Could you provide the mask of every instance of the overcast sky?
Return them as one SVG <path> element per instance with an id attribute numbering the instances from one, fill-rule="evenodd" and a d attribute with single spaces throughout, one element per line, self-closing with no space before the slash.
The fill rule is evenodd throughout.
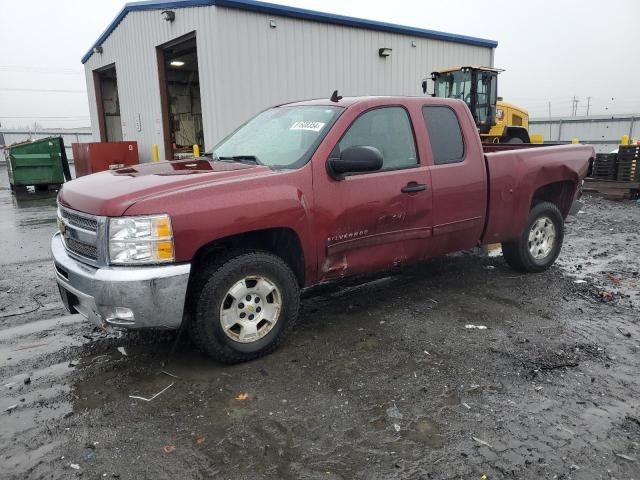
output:
<path id="1" fill-rule="evenodd" d="M 400 0 L 385 2 L 366 0 L 280 0 L 276 3 L 406 25 L 497 40 L 499 44 L 495 56 L 495 67 L 507 69 L 500 77 L 499 94 L 507 100 L 525 106 L 533 117 L 547 117 L 549 101 L 553 116 L 571 114 L 573 95 L 579 99 L 578 113 L 584 116 L 590 96 L 590 114 L 640 113 L 640 62 L 637 51 L 640 40 L 640 0 L 541 0 L 536 2 L 460 0 L 420 1 Z M 36 121 L 44 126 L 89 126 L 85 79 L 80 59 L 126 3 L 120 0 L 0 0 L 0 121 L 3 126 L 29 125 Z"/>

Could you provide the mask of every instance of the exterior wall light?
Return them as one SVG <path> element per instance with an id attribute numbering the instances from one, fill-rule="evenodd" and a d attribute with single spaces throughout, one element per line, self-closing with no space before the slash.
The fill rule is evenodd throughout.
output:
<path id="1" fill-rule="evenodd" d="M 380 57 L 385 58 L 390 56 L 392 52 L 392 50 L 391 48 L 383 47 L 384 48 L 380 48 L 378 52 Z"/>
<path id="2" fill-rule="evenodd" d="M 175 20 L 175 12 L 171 10 L 164 10 L 166 11 L 162 11 L 161 13 L 165 21 L 172 22 Z"/>
<path id="3" fill-rule="evenodd" d="M 103 52 L 103 47 L 101 46 L 97 46 L 93 48 L 93 53 L 100 54 L 104 53 Z"/>
<path id="4" fill-rule="evenodd" d="M 277 24 L 275 20 L 271 19 L 269 22 L 270 29 L 271 28 L 277 28 Z"/>

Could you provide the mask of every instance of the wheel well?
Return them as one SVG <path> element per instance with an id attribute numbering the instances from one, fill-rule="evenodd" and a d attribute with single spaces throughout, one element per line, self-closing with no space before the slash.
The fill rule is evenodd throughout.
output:
<path id="1" fill-rule="evenodd" d="M 192 263 L 197 268 L 205 263 L 205 259 L 225 249 L 235 248 L 264 250 L 272 253 L 283 259 L 293 271 L 300 285 L 304 285 L 304 254 L 299 237 L 291 228 L 273 228 L 243 233 L 214 240 L 197 251 Z"/>
<path id="2" fill-rule="evenodd" d="M 554 204 L 558 207 L 564 218 L 568 215 L 576 188 L 573 182 L 569 181 L 561 181 L 548 184 L 538 188 L 534 193 L 531 203 L 531 208 L 537 204 L 543 202 L 549 202 Z"/>
<path id="3" fill-rule="evenodd" d="M 519 138 L 525 143 L 530 143 L 530 138 L 527 130 L 523 127 L 507 127 L 504 132 L 503 140 L 507 140 L 511 138 Z"/>

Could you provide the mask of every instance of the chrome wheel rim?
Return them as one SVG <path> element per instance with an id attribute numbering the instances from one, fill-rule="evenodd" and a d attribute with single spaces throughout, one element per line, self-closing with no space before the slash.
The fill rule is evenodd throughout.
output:
<path id="1" fill-rule="evenodd" d="M 274 282 L 263 276 L 248 276 L 237 282 L 229 289 L 222 302 L 220 309 L 220 324 L 225 334 L 234 341 L 241 343 L 251 343 L 259 340 L 268 334 L 276 324 L 279 318 L 282 307 L 282 295 Z"/>
<path id="2" fill-rule="evenodd" d="M 541 260 L 547 257 L 553 249 L 556 239 L 556 229 L 554 224 L 549 217 L 541 217 L 535 221 L 530 230 L 528 240 L 528 244 L 529 250 L 533 258 L 537 260 Z"/>

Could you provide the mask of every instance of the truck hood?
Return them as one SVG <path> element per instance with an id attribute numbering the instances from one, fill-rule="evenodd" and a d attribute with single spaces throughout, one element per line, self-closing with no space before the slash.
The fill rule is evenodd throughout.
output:
<path id="1" fill-rule="evenodd" d="M 145 198 L 205 184 L 211 184 L 251 177 L 267 175 L 273 171 L 267 167 L 233 162 L 210 161 L 206 159 L 190 159 L 179 161 L 148 163 L 111 171 L 107 171 L 90 175 L 65 183 L 59 194 L 59 202 L 69 208 L 90 214 L 108 216 L 121 216 L 133 204 Z"/>

